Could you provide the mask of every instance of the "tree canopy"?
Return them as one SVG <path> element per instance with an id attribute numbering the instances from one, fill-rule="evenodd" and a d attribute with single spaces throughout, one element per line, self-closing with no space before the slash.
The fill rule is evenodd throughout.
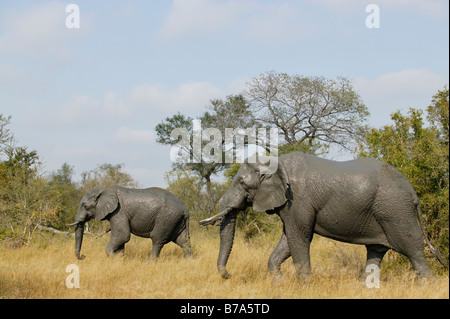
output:
<path id="1" fill-rule="evenodd" d="M 211 176 L 219 173 L 230 165 L 224 161 L 225 143 L 225 128 L 247 128 L 257 125 L 251 117 L 248 103 L 242 95 L 229 95 L 225 100 L 219 99 L 212 99 L 207 107 L 207 111 L 197 118 L 201 123 L 203 129 L 208 128 L 213 128 L 218 129 L 221 133 L 221 140 L 219 142 L 221 150 L 220 158 L 221 162 L 205 162 L 203 157 L 199 163 L 173 163 L 174 168 L 183 169 L 188 169 L 199 176 L 209 187 L 211 182 Z M 172 145 L 176 144 L 179 140 L 172 138 L 171 133 L 178 128 L 185 128 L 192 137 L 193 133 L 193 119 L 178 112 L 178 113 L 164 120 L 155 127 L 157 135 L 157 142 L 161 144 Z M 193 144 L 193 138 L 187 146 L 186 144 L 187 151 L 192 158 L 193 156 L 194 147 Z M 211 139 L 202 137 L 202 149 Z"/>
<path id="2" fill-rule="evenodd" d="M 83 173 L 81 184 L 73 181 L 74 167 L 64 162 L 60 169 L 47 175 L 43 174 L 43 167 L 37 151 L 31 150 L 23 146 L 17 146 L 13 133 L 9 129 L 11 118 L 0 115 L 0 228 L 0 239 L 11 241 L 16 247 L 29 243 L 35 230 L 40 226 L 51 227 L 59 230 L 66 231 L 66 224 L 73 222 L 79 203 L 84 192 L 89 188 L 99 188 L 120 185 L 133 187 L 138 185 L 130 175 L 123 171 L 124 165 L 120 163 L 116 165 L 105 163 L 92 170 Z"/>
<path id="3" fill-rule="evenodd" d="M 364 124 L 369 114 L 367 109 L 358 93 L 354 90 L 350 80 L 343 77 L 335 79 L 329 79 L 322 77 L 310 77 L 298 75 L 289 75 L 285 73 L 266 72 L 251 80 L 246 91 L 246 95 L 251 105 L 252 115 L 255 120 L 263 125 L 267 125 L 278 128 L 285 142 L 295 149 L 305 142 L 321 141 L 327 144 L 335 144 L 347 149 L 353 144 L 361 140 L 365 133 L 367 128 Z"/>

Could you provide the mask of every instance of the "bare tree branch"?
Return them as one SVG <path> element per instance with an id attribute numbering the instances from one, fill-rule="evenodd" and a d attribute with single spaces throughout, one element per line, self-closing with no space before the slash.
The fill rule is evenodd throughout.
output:
<path id="1" fill-rule="evenodd" d="M 359 95 L 354 91 L 350 81 L 340 76 L 335 80 L 318 77 L 291 76 L 281 73 L 268 72 L 262 74 L 251 81 L 245 94 L 251 104 L 252 115 L 256 122 L 273 125 L 279 129 L 286 142 L 295 147 L 309 138 L 310 142 L 315 139 L 322 141 L 328 144 L 336 144 L 347 149 L 353 143 L 361 138 L 361 133 L 365 131 L 364 123 L 368 117 L 368 112 Z"/>

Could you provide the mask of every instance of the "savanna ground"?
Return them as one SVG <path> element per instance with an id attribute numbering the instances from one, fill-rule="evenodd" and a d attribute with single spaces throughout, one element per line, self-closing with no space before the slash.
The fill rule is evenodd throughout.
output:
<path id="1" fill-rule="evenodd" d="M 279 233 L 259 235 L 247 242 L 237 231 L 234 247 L 227 267 L 232 276 L 230 280 L 223 280 L 215 269 L 219 245 L 218 227 L 200 228 L 191 221 L 191 242 L 196 257 L 185 259 L 180 248 L 172 243 L 164 246 L 159 261 L 148 263 L 147 258 L 151 249 L 151 240 L 133 236 L 127 245 L 123 257 L 107 258 L 104 250 L 109 239 L 109 234 L 99 238 L 85 235 L 82 252 L 87 257 L 83 260 L 77 260 L 74 254 L 74 237 L 42 233 L 36 234 L 33 244 L 19 248 L 12 247 L 7 243 L 0 243 L 0 298 L 189 298 L 281 298 L 285 299 L 296 298 L 449 298 L 449 276 L 430 257 L 428 260 L 435 274 L 435 280 L 425 281 L 416 279 L 409 263 L 394 263 L 392 254 L 387 255 L 381 266 L 380 288 L 367 288 L 364 281 L 358 276 L 364 271 L 365 247 L 341 243 L 316 236 L 313 241 L 311 249 L 312 277 L 307 283 L 297 280 L 291 258 L 282 265 L 283 279 L 274 281 L 267 271 L 267 260 L 279 238 Z M 78 264 L 80 273 L 80 288 L 68 289 L 65 284 L 67 275 L 66 268 L 69 264 Z"/>

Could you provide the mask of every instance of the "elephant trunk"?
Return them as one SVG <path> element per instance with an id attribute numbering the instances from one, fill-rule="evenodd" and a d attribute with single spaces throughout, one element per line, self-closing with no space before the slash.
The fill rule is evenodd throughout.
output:
<path id="1" fill-rule="evenodd" d="M 221 223 L 220 228 L 220 248 L 217 263 L 218 270 L 221 276 L 225 279 L 231 278 L 231 274 L 226 270 L 226 265 L 231 252 L 234 240 L 237 212 L 238 211 L 234 210 L 227 214 L 226 214 Z"/>
<path id="2" fill-rule="evenodd" d="M 236 178 L 221 200 L 221 209 L 220 213 L 207 219 L 200 221 L 200 225 L 207 225 L 214 224 L 217 220 L 222 219 L 220 226 L 220 248 L 217 263 L 218 270 L 221 276 L 226 280 L 232 276 L 226 271 L 226 265 L 231 252 L 234 240 L 236 222 L 237 214 L 240 210 L 244 209 L 247 204 L 246 201 L 247 193 L 240 187 L 236 185 Z"/>
<path id="3" fill-rule="evenodd" d="M 85 257 L 84 255 L 80 255 L 81 248 L 83 239 L 84 230 L 84 226 L 86 221 L 89 220 L 87 211 L 83 209 L 81 205 L 80 206 L 76 215 L 75 219 L 75 223 L 74 223 L 67 226 L 71 226 L 75 225 L 75 254 L 78 259 L 84 259 Z"/>
<path id="4" fill-rule="evenodd" d="M 75 254 L 77 258 L 81 260 L 85 258 L 84 254 L 80 256 L 80 254 L 82 243 L 84 231 L 84 222 L 78 222 L 75 228 Z"/>

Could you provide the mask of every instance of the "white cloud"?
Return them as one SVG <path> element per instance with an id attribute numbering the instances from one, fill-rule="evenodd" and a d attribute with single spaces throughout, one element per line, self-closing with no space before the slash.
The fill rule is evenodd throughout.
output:
<path id="1" fill-rule="evenodd" d="M 60 162 L 65 159 L 67 161 L 73 161 L 81 159 L 96 158 L 106 158 L 110 155 L 110 151 L 105 147 L 100 145 L 98 146 L 73 146 L 59 145 L 54 148 L 50 153 L 50 157 L 53 162 L 59 160 Z"/>
<path id="2" fill-rule="evenodd" d="M 118 143 L 128 144 L 143 145 L 147 145 L 156 142 L 156 136 L 154 132 L 147 130 L 136 130 L 131 128 L 127 126 L 123 126 L 118 129 L 114 137 L 114 141 Z"/>
<path id="3" fill-rule="evenodd" d="M 45 108 L 41 105 L 36 105 L 31 108 L 29 113 L 25 115 L 26 122 L 31 125 L 35 126 L 56 127 L 65 127 L 69 125 L 75 125 L 80 128 L 92 125 L 99 117 L 100 109 L 100 105 L 97 99 L 92 98 L 86 95 L 79 95 L 70 98 L 61 105 Z"/>
<path id="4" fill-rule="evenodd" d="M 172 113 L 176 111 L 187 112 L 191 112 L 196 111 L 201 112 L 208 103 L 210 99 L 223 96 L 224 92 L 223 90 L 216 87 L 212 84 L 208 82 L 192 82 L 182 84 L 174 89 L 171 89 L 159 84 L 154 85 L 144 84 L 135 87 L 130 94 L 130 102 L 135 105 L 145 106 L 158 111 L 158 113 Z"/>
<path id="5" fill-rule="evenodd" d="M 0 65 L 0 84 L 1 88 L 9 93 L 17 93 L 22 96 L 25 95 L 29 96 L 38 93 L 40 93 L 46 89 L 46 84 L 44 79 L 38 78 L 23 66 L 16 65 L 3 61 Z"/>
<path id="6" fill-rule="evenodd" d="M 368 4 L 376 4 L 380 7 L 380 11 L 387 10 L 392 10 L 404 12 L 410 11 L 417 12 L 421 14 L 430 15 L 434 17 L 448 17 L 449 4 L 448 0 L 376 0 L 378 1 L 368 0 L 364 1 L 358 0 L 314 0 L 314 3 L 320 3 L 334 10 L 338 10 L 340 12 L 360 12 L 365 15 L 365 11 L 361 11 L 361 8 L 365 8 Z"/>
<path id="7" fill-rule="evenodd" d="M 17 86 L 22 86 L 29 81 L 30 75 L 24 70 L 14 66 L 11 64 L 2 63 L 4 64 L 0 64 L 0 84 L 3 86 L 8 86 L 12 88 L 19 87 Z"/>
<path id="8" fill-rule="evenodd" d="M 124 100 L 125 99 L 120 98 L 118 94 L 112 91 L 109 91 L 105 96 L 103 100 L 103 107 L 104 111 L 108 114 L 117 116 L 122 117 L 129 117 L 131 114 L 131 106 L 129 102 Z"/>
<path id="9" fill-rule="evenodd" d="M 443 83 L 443 78 L 441 75 L 434 73 L 427 69 L 409 69 L 400 71 L 384 74 L 372 80 L 364 78 L 359 78 L 355 80 L 360 90 L 365 94 L 371 97 L 379 96 L 381 94 L 386 96 L 415 94 L 416 93 L 425 93 L 431 90 L 437 90 Z"/>
<path id="10" fill-rule="evenodd" d="M 219 32 L 225 32 L 236 37 L 240 37 L 244 36 L 247 40 L 268 42 L 272 43 L 292 39 L 293 35 L 299 35 L 303 34 L 303 29 L 298 27 L 300 18 L 294 19 L 293 11 L 295 11 L 290 3 L 263 3 L 259 1 L 251 0 L 229 0 L 225 1 L 217 0 L 196 0 L 192 1 L 178 0 L 174 0 L 171 9 L 166 18 L 159 33 L 161 38 L 167 40 L 179 38 L 185 38 L 215 34 Z"/>
<path id="11" fill-rule="evenodd" d="M 161 84 L 140 84 L 131 89 L 127 94 L 123 95 L 111 90 L 106 93 L 102 98 L 92 97 L 85 95 L 77 95 L 58 105 L 47 108 L 40 106 L 34 107 L 27 118 L 27 122 L 33 125 L 40 125 L 56 127 L 66 126 L 87 127 L 107 123 L 128 122 L 145 118 L 154 119 L 172 115 L 178 111 L 190 116 L 200 115 L 205 109 L 211 99 L 224 98 L 230 94 L 238 94 L 244 87 L 245 79 L 237 79 L 222 89 L 209 82 L 194 82 L 184 83 L 174 88 L 169 88 Z M 132 134 L 136 137 L 137 132 L 126 131 L 122 129 L 116 137 L 123 140 L 125 133 Z M 151 138 L 148 134 L 145 138 Z M 139 142 L 143 136 L 138 138 Z"/>
<path id="12" fill-rule="evenodd" d="M 76 96 L 68 101 L 64 106 L 55 113 L 52 120 L 54 120 L 61 125 L 66 125 L 76 123 L 89 122 L 92 118 L 93 111 L 97 111 L 99 104 L 97 100 L 85 95 L 79 95 L 81 96 Z"/>
<path id="13" fill-rule="evenodd" d="M 51 2 L 28 7 L 23 10 L 10 10 L 2 14 L 1 18 L 4 31 L 0 38 L 0 52 L 16 56 L 35 59 L 49 59 L 53 62 L 65 63 L 74 57 L 68 43 L 81 35 L 85 35 L 90 26 L 89 19 L 83 19 L 83 26 L 79 29 L 68 29 L 65 25 L 65 21 L 67 14 L 65 11 L 66 5 L 60 2 Z"/>
<path id="14" fill-rule="evenodd" d="M 109 116 L 117 118 L 130 119 L 137 116 L 159 117 L 168 115 L 178 111 L 188 114 L 194 114 L 202 112 L 210 99 L 224 97 L 224 90 L 216 87 L 212 84 L 208 82 L 191 82 L 182 84 L 174 88 L 170 88 L 161 84 L 150 84 L 144 83 L 136 86 L 123 96 L 113 91 L 108 92 L 103 99 L 102 110 L 105 116 Z"/>
<path id="15" fill-rule="evenodd" d="M 112 91 L 108 91 L 102 99 L 95 98 L 85 95 L 79 95 L 72 97 L 60 107 L 48 110 L 45 115 L 44 122 L 54 122 L 58 125 L 70 125 L 74 124 L 81 125 L 90 125 L 102 123 L 107 120 L 113 118 L 120 118 L 122 119 L 131 117 L 131 106 L 130 102 L 122 98 L 116 93 Z"/>
<path id="16" fill-rule="evenodd" d="M 233 0 L 229 1 L 205 0 L 194 0 L 190 1 L 180 0 L 174 0 L 170 11 L 165 21 L 162 29 L 160 33 L 163 38 L 173 38 L 186 35 L 210 33 L 227 24 L 233 23 L 233 20 L 239 15 L 248 11 L 251 6 L 248 1 L 242 1 Z"/>
<path id="17" fill-rule="evenodd" d="M 430 15 L 436 17 L 448 17 L 449 4 L 448 0 L 393 0 L 379 0 L 379 6 L 386 6 L 384 7 L 400 10 L 404 12 L 407 11 L 414 11 L 423 14 Z"/>
<path id="18" fill-rule="evenodd" d="M 167 183 L 164 180 L 164 170 L 167 170 L 168 168 L 153 169 L 153 170 L 147 168 L 137 167 L 125 167 L 125 171 L 131 175 L 135 180 L 139 181 L 139 187 L 165 187 Z"/>
<path id="19" fill-rule="evenodd" d="M 202 37 L 211 35 L 220 36 L 227 34 L 239 39 L 243 37 L 248 41 L 263 43 L 279 43 L 309 36 L 317 31 L 318 26 L 315 21 L 310 18 L 307 11 L 302 10 L 304 4 L 291 2 L 265 2 L 253 0 L 174 0 L 159 32 L 160 38 L 166 40 L 185 38 Z M 449 4 L 447 0 L 379 0 L 375 2 L 371 0 L 308 0 L 315 6 L 319 4 L 333 11 L 338 15 L 343 13 L 354 14 L 359 13 L 363 20 L 366 15 L 365 8 L 368 4 L 375 3 L 380 6 L 381 12 L 412 12 L 433 17 L 448 18 Z"/>
<path id="20" fill-rule="evenodd" d="M 270 43 L 272 44 L 284 41 L 287 39 L 291 39 L 301 34 L 306 34 L 306 28 L 299 26 L 303 23 L 300 19 L 294 22 L 294 11 L 290 4 L 284 3 L 278 4 L 272 3 L 274 4 L 268 4 L 256 11 L 256 14 L 249 17 L 244 28 L 245 35 L 250 39 L 265 43 Z"/>
<path id="21" fill-rule="evenodd" d="M 361 78 L 355 79 L 355 87 L 359 92 L 370 111 L 372 120 L 372 124 L 378 126 L 387 124 L 390 119 L 389 115 L 399 109 L 406 110 L 410 107 L 419 108 L 425 108 L 430 102 L 433 95 L 446 84 L 448 84 L 448 76 L 434 73 L 427 69 L 409 69 L 381 75 L 375 79 Z"/>

